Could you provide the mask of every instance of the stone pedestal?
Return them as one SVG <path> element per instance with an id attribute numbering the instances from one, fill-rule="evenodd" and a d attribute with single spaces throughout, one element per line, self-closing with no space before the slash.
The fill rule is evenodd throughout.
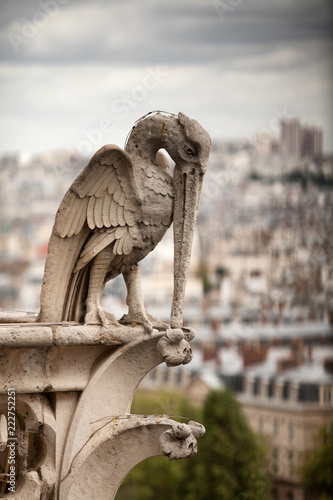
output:
<path id="1" fill-rule="evenodd" d="M 32 323 L 0 324 L 0 461 L 0 496 L 25 500 L 70 500 L 113 499 L 123 479 L 136 464 L 147 457 L 160 454 L 168 455 L 170 459 L 184 458 L 196 454 L 196 439 L 204 433 L 203 427 L 193 422 L 182 424 L 173 421 L 166 415 L 143 416 L 130 414 L 132 400 L 136 389 L 141 380 L 152 368 L 165 361 L 170 366 L 190 361 L 190 348 L 188 342 L 193 336 L 191 332 L 184 333 L 180 330 L 170 330 L 148 334 L 139 326 L 134 328 L 60 324 L 38 324 Z"/>

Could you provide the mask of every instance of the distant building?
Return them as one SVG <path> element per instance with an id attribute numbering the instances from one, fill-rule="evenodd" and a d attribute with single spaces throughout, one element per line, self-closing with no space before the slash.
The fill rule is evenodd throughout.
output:
<path id="1" fill-rule="evenodd" d="M 301 125 L 298 119 L 294 119 L 282 120 L 280 126 L 280 151 L 283 156 L 291 157 L 297 159 L 307 158 L 308 159 L 321 159 L 323 155 L 323 134 L 322 129 L 312 126 Z"/>
<path id="2" fill-rule="evenodd" d="M 302 140 L 301 151 L 302 157 L 313 159 L 321 159 L 323 152 L 323 134 L 321 129 L 316 127 L 312 127 L 304 126 L 302 129 Z"/>
<path id="3" fill-rule="evenodd" d="M 302 138 L 302 129 L 300 123 L 297 119 L 290 119 L 281 121 L 280 138 L 280 148 L 282 154 L 290 157 L 294 157 L 297 159 L 301 158 Z"/>
<path id="4" fill-rule="evenodd" d="M 273 490 L 272 500 L 309 500 L 300 484 L 298 473 L 298 468 L 302 462 L 304 451 L 312 448 L 316 445 L 315 440 L 319 428 L 333 422 L 333 375 L 325 371 L 324 365 L 319 365 L 314 361 L 310 360 L 295 368 L 281 373 L 268 372 L 258 365 L 245 373 L 244 382 L 244 392 L 238 395 L 238 399 L 249 424 L 256 433 L 268 438 L 271 449 L 268 465 L 268 471 L 272 478 Z M 317 500 L 312 495 L 311 500 Z"/>
<path id="5" fill-rule="evenodd" d="M 255 151 L 259 156 L 268 157 L 279 153 L 279 143 L 274 136 L 273 132 L 269 132 L 263 131 L 264 132 L 259 132 L 255 135 L 254 142 L 254 147 Z"/>
<path id="6" fill-rule="evenodd" d="M 319 428 L 333 422 L 333 350 L 331 329 L 319 332 L 319 325 L 310 327 L 310 323 L 300 325 L 294 329 L 269 326 L 257 329 L 248 341 L 229 344 L 214 341 L 214 334 L 210 339 L 210 356 L 207 356 L 209 345 L 208 339 L 203 341 L 198 328 L 198 343 L 193 342 L 194 358 L 190 365 L 169 370 L 164 365 L 160 365 L 147 376 L 141 386 L 146 389 L 154 389 L 165 388 L 182 390 L 194 404 L 202 405 L 210 391 L 228 386 L 234 390 L 248 423 L 254 432 L 267 442 L 269 449 L 267 470 L 272 479 L 272 500 L 317 500 L 317 497 L 307 497 L 300 483 L 298 468 L 302 460 L 304 451 L 313 448 L 316 444 L 315 439 Z"/>

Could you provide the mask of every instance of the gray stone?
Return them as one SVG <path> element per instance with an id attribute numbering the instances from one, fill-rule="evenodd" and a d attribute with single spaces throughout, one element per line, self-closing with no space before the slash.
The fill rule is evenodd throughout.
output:
<path id="1" fill-rule="evenodd" d="M 106 282 L 120 274 L 124 277 L 127 288 L 128 314 L 121 319 L 123 324 L 142 324 L 151 333 L 153 328 L 162 329 L 166 327 L 145 311 L 142 297 L 138 262 L 154 249 L 173 221 L 174 229 L 175 262 L 174 267 L 174 295 L 171 314 L 171 328 L 181 328 L 185 287 L 203 177 L 206 170 L 211 143 L 209 136 L 201 126 L 181 113 L 174 115 L 157 112 L 148 115 L 136 123 L 129 136 L 125 151 L 114 145 L 107 145 L 100 149 L 68 190 L 58 210 L 49 245 L 41 294 L 41 308 L 38 321 L 45 322 L 76 321 L 91 324 L 117 324 L 116 319 L 102 310 L 100 300 Z M 169 172 L 168 162 L 161 152 L 160 148 L 165 148 L 175 162 L 173 179 Z"/>

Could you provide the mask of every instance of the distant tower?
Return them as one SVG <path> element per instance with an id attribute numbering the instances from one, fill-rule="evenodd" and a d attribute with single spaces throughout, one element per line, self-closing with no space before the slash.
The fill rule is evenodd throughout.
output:
<path id="1" fill-rule="evenodd" d="M 302 129 L 298 119 L 290 119 L 281 121 L 280 138 L 280 145 L 282 154 L 289 157 L 293 157 L 296 159 L 301 159 L 302 133 Z"/>
<path id="2" fill-rule="evenodd" d="M 311 126 L 313 127 L 305 126 L 302 129 L 302 157 L 314 159 L 318 159 L 322 158 L 323 152 L 323 134 L 321 129 L 317 127 Z"/>

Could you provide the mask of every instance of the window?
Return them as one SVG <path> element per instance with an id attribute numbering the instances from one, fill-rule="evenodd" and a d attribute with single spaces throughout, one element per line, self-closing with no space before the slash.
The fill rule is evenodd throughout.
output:
<path id="1" fill-rule="evenodd" d="M 259 391 L 259 380 L 257 377 L 254 379 L 253 388 L 253 395 L 258 395 Z"/>
<path id="2" fill-rule="evenodd" d="M 283 384 L 282 394 L 282 398 L 285 400 L 289 399 L 289 395 L 290 383 L 287 381 L 286 380 Z"/>

